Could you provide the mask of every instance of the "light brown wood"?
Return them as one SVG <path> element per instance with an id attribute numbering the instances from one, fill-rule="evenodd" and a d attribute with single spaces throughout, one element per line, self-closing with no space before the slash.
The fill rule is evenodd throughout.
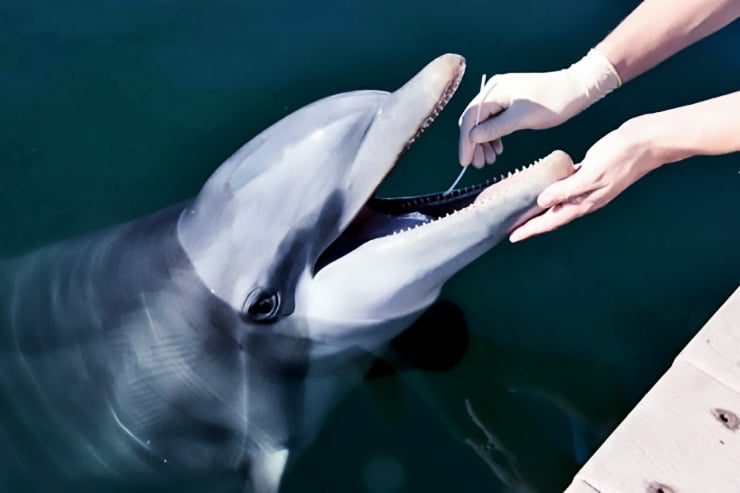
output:
<path id="1" fill-rule="evenodd" d="M 715 409 L 740 411 L 740 396 L 708 375 L 686 363 L 678 361 L 647 395 L 589 461 L 577 476 L 603 493 L 650 492 L 650 484 L 655 485 L 652 491 L 658 492 L 661 484 L 664 492 L 688 492 L 737 493 L 740 489 L 740 433 L 727 427 L 716 415 Z"/>
<path id="2" fill-rule="evenodd" d="M 740 288 L 738 288 L 679 355 L 671 367 L 577 474 L 566 493 L 629 493 L 633 492 L 672 493 L 740 493 Z"/>
<path id="3" fill-rule="evenodd" d="M 597 493 L 597 490 L 592 487 L 580 479 L 576 478 L 567 489 L 566 489 L 564 493 Z"/>
<path id="4" fill-rule="evenodd" d="M 677 359 L 685 361 L 711 375 L 727 386 L 740 393 L 740 287 L 733 294 L 711 318 L 704 327 L 690 342 L 679 355 Z"/>

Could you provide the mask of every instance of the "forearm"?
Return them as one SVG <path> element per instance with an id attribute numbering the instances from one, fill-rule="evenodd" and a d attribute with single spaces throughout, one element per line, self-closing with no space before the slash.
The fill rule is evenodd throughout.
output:
<path id="1" fill-rule="evenodd" d="M 689 45 L 719 30 L 740 16 L 740 0 L 645 0 L 602 41 L 596 46 L 596 50 L 608 58 L 615 67 L 623 82 L 633 79 Z"/>
<path id="2" fill-rule="evenodd" d="M 652 156 L 655 167 L 667 163 L 676 162 L 696 155 L 717 155 L 740 151 L 740 91 L 692 104 L 656 113 L 642 115 L 631 120 L 625 125 L 635 125 L 635 130 L 645 138 L 645 147 Z"/>

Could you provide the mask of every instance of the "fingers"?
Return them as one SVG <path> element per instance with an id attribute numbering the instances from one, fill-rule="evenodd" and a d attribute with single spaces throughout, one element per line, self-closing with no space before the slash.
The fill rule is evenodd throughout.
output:
<path id="1" fill-rule="evenodd" d="M 474 158 L 476 150 L 476 146 L 470 139 L 469 134 L 471 129 L 475 124 L 475 115 L 477 110 L 478 98 L 477 96 L 467 107 L 462 114 L 458 122 L 460 131 L 458 155 L 459 155 L 459 161 L 462 166 L 468 166 L 471 162 L 475 164 Z"/>
<path id="2" fill-rule="evenodd" d="M 552 231 L 574 220 L 603 206 L 609 199 L 604 185 L 595 180 L 591 173 L 580 170 L 567 178 L 557 182 L 546 188 L 538 197 L 538 205 L 548 211 L 529 220 L 511 232 L 509 238 L 511 242 L 517 242 L 539 234 Z"/>
<path id="3" fill-rule="evenodd" d="M 486 164 L 492 164 L 496 161 L 497 155 L 501 154 L 503 150 L 503 146 L 500 140 L 489 143 L 485 142 L 474 146 L 472 163 L 475 167 L 480 169 Z"/>
<path id="4" fill-rule="evenodd" d="M 475 143 L 489 142 L 493 142 L 522 128 L 522 117 L 521 112 L 514 106 L 494 114 L 486 119 L 481 118 L 481 123 L 473 127 L 469 133 L 470 140 Z"/>
<path id="5" fill-rule="evenodd" d="M 480 144 L 483 149 L 486 163 L 492 164 L 496 159 L 496 153 L 491 143 L 487 142 Z"/>
<path id="6" fill-rule="evenodd" d="M 602 207 L 610 201 L 608 195 L 602 188 L 571 197 L 566 201 L 556 203 L 542 214 L 529 220 L 510 233 L 509 240 L 513 243 L 544 233 L 552 231 L 584 215 L 592 212 Z"/>
<path id="7" fill-rule="evenodd" d="M 539 206 L 544 209 L 550 208 L 558 204 L 562 204 L 576 201 L 580 197 L 581 199 L 587 194 L 601 187 L 598 183 L 594 181 L 592 174 L 587 171 L 580 171 L 580 166 L 576 166 L 579 171 L 560 181 L 553 183 L 540 193 L 537 201 Z"/>
<path id="8" fill-rule="evenodd" d="M 461 165 L 465 166 L 471 162 L 476 152 L 476 146 L 483 145 L 489 148 L 483 150 L 485 162 L 492 164 L 503 151 L 502 137 L 519 129 L 519 116 L 511 109 L 494 113 L 485 110 L 481 111 L 481 122 L 477 125 L 470 125 L 469 114 L 474 113 L 476 107 L 472 107 L 471 111 L 467 116 L 464 112 L 461 122 L 459 148 L 459 157 Z M 491 107 L 488 103 L 484 103 L 482 108 Z M 479 164 L 474 162 L 478 167 L 482 166 L 482 162 Z M 502 107 L 496 104 L 494 109 Z"/>
<path id="9" fill-rule="evenodd" d="M 460 164 L 467 167 L 471 162 L 479 168 L 486 162 L 494 162 L 496 153 L 494 148 L 492 153 L 487 153 L 485 149 L 481 149 L 479 156 L 476 144 L 487 143 L 496 139 L 473 141 L 471 137 L 471 130 L 478 124 L 503 111 L 504 107 L 494 90 L 497 80 L 497 76 L 493 76 L 488 82 L 484 88 L 470 103 L 463 112 L 458 122 L 460 130 L 459 148 L 458 152 Z"/>
<path id="10" fill-rule="evenodd" d="M 475 167 L 480 169 L 484 166 L 485 162 L 485 156 L 481 145 L 476 145 L 474 148 L 472 163 Z"/>
<path id="11" fill-rule="evenodd" d="M 539 234 L 552 231 L 585 214 L 591 210 L 591 205 L 582 201 L 579 203 L 569 203 L 559 204 L 555 207 L 549 209 L 544 213 L 531 219 L 510 233 L 509 240 L 513 243 L 526 239 Z"/>
<path id="12" fill-rule="evenodd" d="M 492 163 L 495 159 L 495 152 L 487 140 L 475 141 L 471 139 L 471 130 L 475 128 L 475 119 L 478 106 L 476 105 L 468 107 L 461 118 L 459 146 L 459 160 L 461 165 L 466 166 L 472 162 L 479 168 L 486 162 Z M 478 149 L 481 144 L 489 144 L 487 149 Z M 481 111 L 481 119 L 489 118 L 485 112 Z M 473 160 L 474 156 L 480 157 L 475 161 Z M 479 150 L 481 154 L 477 156 Z"/>

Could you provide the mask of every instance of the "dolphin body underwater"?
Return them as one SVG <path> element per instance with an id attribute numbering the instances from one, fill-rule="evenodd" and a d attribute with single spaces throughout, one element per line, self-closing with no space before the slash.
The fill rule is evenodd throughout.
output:
<path id="1" fill-rule="evenodd" d="M 213 173 L 195 199 L 123 225 L 43 248 L 20 257 L 0 261 L 0 491 L 79 491 L 86 485 L 106 486 L 104 491 L 140 491 L 180 481 L 198 491 L 237 490 L 258 493 L 277 492 L 287 461 L 310 443 L 333 404 L 358 380 L 382 346 L 413 323 L 434 301 L 447 279 L 499 242 L 519 222 L 539 212 L 535 198 L 544 187 L 574 172 L 570 159 L 560 150 L 505 179 L 443 194 L 393 199 L 371 198 L 381 181 L 450 99 L 463 76 L 465 60 L 448 53 L 434 60 L 395 92 L 357 91 L 327 97 L 286 116 L 244 145 Z"/>

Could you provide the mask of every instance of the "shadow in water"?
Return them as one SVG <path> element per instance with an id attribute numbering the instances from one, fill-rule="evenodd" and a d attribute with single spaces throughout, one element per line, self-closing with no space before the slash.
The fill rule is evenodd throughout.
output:
<path id="1" fill-rule="evenodd" d="M 516 492 L 540 492 L 561 491 L 568 485 L 578 468 L 609 434 L 627 410 L 622 388 L 614 374 L 604 366 L 571 357 L 509 349 L 488 338 L 469 333 L 463 312 L 452 302 L 439 301 L 408 330 L 392 341 L 387 357 L 377 362 L 368 374 L 369 385 L 386 411 L 393 413 L 394 405 L 390 396 L 398 395 L 397 385 L 412 389 L 431 407 L 454 437 L 470 446 L 475 454 L 486 463 L 501 482 Z"/>

